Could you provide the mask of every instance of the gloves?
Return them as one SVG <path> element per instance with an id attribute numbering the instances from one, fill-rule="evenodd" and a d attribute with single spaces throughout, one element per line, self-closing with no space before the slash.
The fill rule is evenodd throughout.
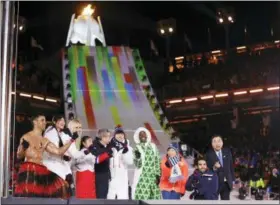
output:
<path id="1" fill-rule="evenodd" d="M 97 156 L 97 152 L 96 147 L 95 148 L 92 144 L 88 149 L 88 150 L 92 155 Z"/>
<path id="2" fill-rule="evenodd" d="M 124 147 L 123 152 L 122 150 L 122 154 L 124 154 L 128 152 L 128 147 Z"/>
<path id="3" fill-rule="evenodd" d="M 113 155 L 113 151 L 111 147 L 108 147 L 106 151 L 111 158 Z"/>
<path id="4" fill-rule="evenodd" d="M 75 140 L 79 137 L 78 132 L 75 132 L 72 134 L 69 128 L 66 128 L 61 131 L 68 135 L 74 140 Z"/>
<path id="5" fill-rule="evenodd" d="M 89 150 L 85 150 L 84 153 L 86 155 L 87 155 L 91 152 Z"/>
<path id="6" fill-rule="evenodd" d="M 30 145 L 29 142 L 24 139 L 23 138 L 22 145 L 24 150 L 28 149 L 29 145 Z"/>
<path id="7" fill-rule="evenodd" d="M 190 200 L 194 199 L 195 195 L 198 195 L 196 194 L 198 193 L 194 192 L 190 194 L 189 199 L 192 199 Z"/>
<path id="8" fill-rule="evenodd" d="M 66 155 L 65 154 L 62 158 L 64 159 L 62 160 L 69 162 L 71 159 L 72 158 Z"/>
<path id="9" fill-rule="evenodd" d="M 167 160 L 165 163 L 165 165 L 166 167 L 171 168 L 170 164 Z"/>
<path id="10" fill-rule="evenodd" d="M 156 176 L 156 185 L 159 185 L 160 181 L 160 176 Z"/>
<path id="11" fill-rule="evenodd" d="M 193 181 L 192 182 L 192 186 L 194 189 L 198 189 L 201 188 L 201 184 L 200 184 L 199 180 L 195 180 Z"/>
<path id="12" fill-rule="evenodd" d="M 137 150 L 135 150 L 134 155 L 135 153 L 135 158 L 138 159 L 140 159 L 141 155 L 141 153 Z"/>
<path id="13" fill-rule="evenodd" d="M 74 140 L 75 140 L 79 137 L 78 132 L 74 132 L 72 136 L 70 137 Z"/>

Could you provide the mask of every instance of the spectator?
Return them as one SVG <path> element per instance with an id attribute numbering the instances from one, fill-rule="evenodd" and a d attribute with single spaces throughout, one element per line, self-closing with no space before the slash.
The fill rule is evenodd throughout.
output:
<path id="1" fill-rule="evenodd" d="M 186 185 L 186 189 L 189 191 L 195 191 L 191 194 L 190 198 L 192 199 L 199 200 L 217 200 L 218 198 L 218 177 L 216 173 L 208 169 L 206 161 L 204 158 L 197 158 L 194 163 L 195 167 L 196 168 L 194 172 L 189 178 Z"/>
<path id="2" fill-rule="evenodd" d="M 167 151 L 167 155 L 162 159 L 161 164 L 161 172 L 160 187 L 162 194 L 163 199 L 179 199 L 184 195 L 185 191 L 185 187 L 188 175 L 188 167 L 183 157 L 180 156 L 177 148 L 171 145 L 170 145 Z"/>
<path id="3" fill-rule="evenodd" d="M 210 169 L 217 172 L 219 180 L 219 190 L 218 190 L 221 200 L 230 200 L 230 193 L 233 187 L 233 184 L 235 180 L 233 165 L 233 161 L 231 151 L 228 149 L 223 148 L 223 141 L 220 135 L 214 135 L 212 138 L 212 149 L 207 152 L 206 154 L 207 164 Z"/>
<path id="4" fill-rule="evenodd" d="M 259 189 L 264 189 L 265 187 L 265 186 L 264 182 L 262 178 L 258 172 L 256 172 L 253 176 L 251 180 L 250 181 L 251 192 L 253 196 L 257 191 Z"/>
<path id="5" fill-rule="evenodd" d="M 279 193 L 280 191 L 280 180 L 279 171 L 275 168 L 272 170 L 272 174 L 268 183 L 268 187 L 269 187 L 271 192 L 271 196 L 269 197 L 274 198 L 275 194 Z"/>

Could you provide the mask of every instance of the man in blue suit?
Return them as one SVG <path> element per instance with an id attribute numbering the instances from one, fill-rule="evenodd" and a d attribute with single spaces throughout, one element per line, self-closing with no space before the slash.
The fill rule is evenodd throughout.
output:
<path id="1" fill-rule="evenodd" d="M 230 150 L 226 148 L 223 148 L 223 142 L 222 137 L 218 135 L 214 135 L 211 141 L 212 145 L 212 149 L 209 150 L 206 154 L 206 158 L 207 164 L 209 168 L 217 173 L 219 181 L 219 185 L 218 194 L 220 195 L 220 199 L 223 200 L 230 200 L 230 193 L 233 187 L 233 184 L 235 180 L 232 155 Z"/>

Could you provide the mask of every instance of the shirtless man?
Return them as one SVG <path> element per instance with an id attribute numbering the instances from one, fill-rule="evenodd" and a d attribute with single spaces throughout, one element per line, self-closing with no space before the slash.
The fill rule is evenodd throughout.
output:
<path id="1" fill-rule="evenodd" d="M 17 155 L 18 159 L 25 159 L 23 163 L 20 166 L 19 170 L 17 184 L 16 182 L 15 196 L 22 197 L 46 197 L 63 198 L 65 199 L 69 197 L 69 186 L 67 182 L 58 176 L 54 173 L 50 171 L 44 166 L 42 162 L 43 152 L 46 151 L 46 152 L 60 156 L 63 156 L 68 149 L 78 136 L 76 135 L 71 136 L 71 140 L 66 143 L 62 147 L 58 148 L 46 138 L 42 138 L 42 133 L 46 126 L 46 120 L 44 115 L 40 114 L 33 117 L 33 130 L 25 134 L 20 140 L 20 144 L 18 148 Z"/>

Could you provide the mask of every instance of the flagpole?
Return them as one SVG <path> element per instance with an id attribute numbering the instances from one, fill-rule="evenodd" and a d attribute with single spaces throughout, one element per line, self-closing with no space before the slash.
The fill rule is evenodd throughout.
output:
<path id="1" fill-rule="evenodd" d="M 170 45 L 170 37 L 168 36 L 164 37 L 166 38 L 166 63 L 167 67 L 166 71 L 168 74 L 168 69 L 170 65 L 170 49 L 169 51 Z"/>
<path id="2" fill-rule="evenodd" d="M 187 55 L 186 43 L 185 39 L 185 35 L 184 33 L 183 40 L 183 49 L 184 58 L 185 60 L 185 56 Z"/>
<path id="3" fill-rule="evenodd" d="M 212 44 L 211 40 L 212 42 L 211 35 L 211 31 L 209 27 L 208 26 L 207 32 L 208 38 L 208 42 L 209 50 L 211 50 L 211 45 L 212 47 L 211 43 Z"/>
<path id="4" fill-rule="evenodd" d="M 14 2 L 10 1 L 5 1 L 1 3 L 3 18 L 0 23 L 1 31 L 1 37 L 3 41 L 1 44 L 1 101 L 0 114 L 1 112 L 0 123 L 0 181 L 1 179 L 0 186 L 0 197 L 7 197 L 8 190 L 9 184 L 9 176 L 5 175 L 9 172 L 9 167 L 5 161 L 10 158 L 9 147 L 10 135 L 9 130 L 10 132 L 10 116 L 9 114 L 10 110 L 8 110 L 11 106 L 11 97 L 8 95 L 11 95 L 10 88 L 11 88 L 10 83 L 12 75 L 10 75 L 11 69 L 11 50 L 13 40 L 12 36 L 13 26 L 12 18 L 14 5 Z"/>
<path id="5" fill-rule="evenodd" d="M 244 43 L 246 46 L 248 42 L 246 41 L 248 41 L 247 36 L 247 26 L 245 24 L 244 31 Z"/>
<path id="6" fill-rule="evenodd" d="M 230 48 L 230 42 L 229 35 L 229 31 L 230 27 L 229 29 L 229 24 L 225 24 L 224 29 L 225 29 L 225 33 L 226 37 L 225 35 L 225 41 L 227 54 L 229 54 Z"/>
<path id="7" fill-rule="evenodd" d="M 11 122 L 12 116 L 12 86 L 13 73 L 11 67 L 14 58 L 17 53 L 14 53 L 14 43 L 17 43 L 17 41 L 14 41 L 14 32 L 13 25 L 15 21 L 15 3 L 11 4 L 10 26 L 9 31 L 10 29 L 9 38 L 10 36 L 9 45 L 9 54 L 8 69 L 9 69 L 8 74 L 8 81 L 7 112 L 7 119 L 6 117 L 7 122 L 6 129 L 7 129 L 6 133 L 6 153 L 7 151 L 5 162 L 5 184 L 4 197 L 8 197 L 9 193 L 9 184 L 11 173 L 9 168 L 12 167 L 10 158 L 11 154 L 10 145 L 12 140 L 14 136 L 10 135 L 12 134 L 12 120 Z M 17 15 L 19 15 L 18 12 Z"/>
<path id="8" fill-rule="evenodd" d="M 275 40 L 274 37 L 274 30 L 272 25 L 271 28 L 270 32 L 271 36 L 271 39 L 274 40 Z"/>

